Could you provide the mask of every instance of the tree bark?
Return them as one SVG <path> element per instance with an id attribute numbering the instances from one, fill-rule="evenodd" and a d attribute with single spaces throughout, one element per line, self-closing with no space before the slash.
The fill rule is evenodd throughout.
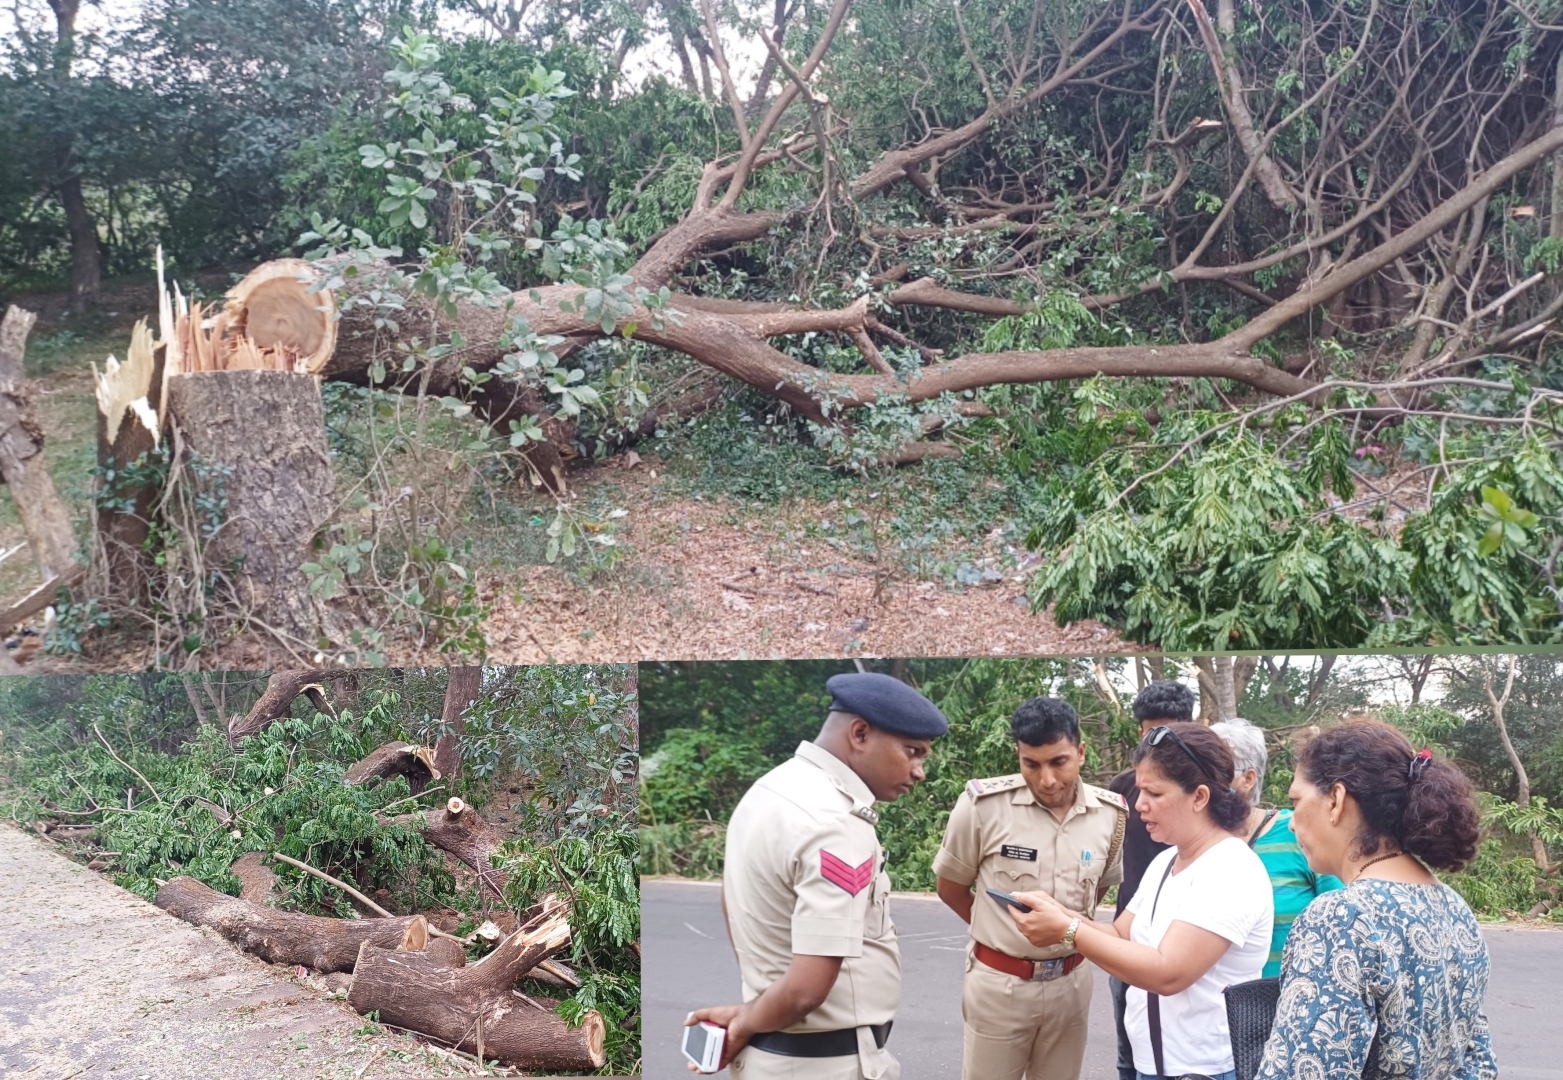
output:
<path id="1" fill-rule="evenodd" d="M 435 760 L 435 753 L 429 748 L 398 741 L 393 741 L 382 745 L 348 768 L 343 775 L 343 783 L 352 786 L 397 775 L 406 776 L 412 794 L 417 795 L 432 781 L 445 775 L 437 767 L 431 768 L 429 762 Z"/>
<path id="2" fill-rule="evenodd" d="M 250 904 L 258 906 L 268 906 L 275 886 L 276 875 L 265 863 L 264 853 L 257 851 L 252 851 L 244 854 L 231 865 L 230 871 L 241 880 L 240 899 Z"/>
<path id="3" fill-rule="evenodd" d="M 347 1003 L 360 1013 L 377 1012 L 382 1022 L 427 1034 L 468 1052 L 481 1052 L 483 1056 L 527 1071 L 597 1069 L 606 1061 L 603 1049 L 604 1024 L 599 1014 L 590 1011 L 578 1027 L 571 1028 L 547 1006 L 535 1008 L 511 992 L 516 981 L 570 942 L 566 909 L 559 907 L 515 933 L 480 962 L 455 969 L 424 953 L 367 943 L 360 950 Z"/>
<path id="4" fill-rule="evenodd" d="M 316 672 L 304 670 L 273 671 L 260 698 L 244 717 L 235 716 L 228 721 L 228 738 L 231 746 L 236 747 L 243 738 L 261 732 L 277 720 L 287 716 L 293 700 L 300 695 L 316 676 Z"/>
<path id="5" fill-rule="evenodd" d="M 97 293 L 101 284 L 101 256 L 97 228 L 87 209 L 72 142 L 68 134 L 59 139 L 56 152 L 59 179 L 57 189 L 66 218 L 72 258 L 72 302 L 83 301 Z M 74 57 L 75 25 L 81 0 L 49 0 L 57 25 L 53 70 L 56 92 L 64 95 L 71 80 Z"/>
<path id="6" fill-rule="evenodd" d="M 442 777 L 455 779 L 460 773 L 460 741 L 464 734 L 465 712 L 480 695 L 482 674 L 481 666 L 454 666 L 449 669 L 449 679 L 442 712 L 442 734 L 437 743 L 434 756 L 434 767 Z"/>
<path id="7" fill-rule="evenodd" d="M 342 636 L 334 613 L 309 592 L 309 582 L 301 570 L 309 543 L 335 512 L 334 484 L 319 385 L 314 379 L 290 372 L 270 370 L 232 370 L 171 374 L 168 378 L 168 414 L 181 450 L 178 467 L 200 496 L 224 506 L 219 524 L 200 520 L 187 523 L 192 534 L 209 536 L 201 552 L 202 572 L 220 570 L 228 574 L 236 602 L 273 630 L 313 648 L 320 639 Z"/>
<path id="8" fill-rule="evenodd" d="M 398 817 L 393 821 L 419 830 L 429 842 L 455 856 L 477 872 L 480 880 L 501 900 L 509 876 L 492 867 L 491 856 L 499 850 L 500 841 L 478 814 L 460 798 L 451 797 L 445 807 Z"/>
<path id="9" fill-rule="evenodd" d="M 392 948 L 399 944 L 409 924 L 420 915 L 392 918 L 338 919 L 280 911 L 222 894 L 187 876 L 179 876 L 160 888 L 154 901 L 158 907 L 187 922 L 213 930 L 242 949 L 272 963 L 305 966 L 321 972 L 352 971 L 361 945 L 368 944 Z"/>
<path id="10" fill-rule="evenodd" d="M 1530 806 L 1530 783 L 1527 771 L 1514 746 L 1507 729 L 1504 713 L 1512 692 L 1517 666 L 1517 655 L 1507 656 L 1506 680 L 1501 695 L 1494 693 L 1494 672 L 1489 668 L 1483 667 L 1483 686 L 1501 742 L 1517 780 L 1517 805 L 1523 807 Z M 1533 858 L 1541 874 L 1547 874 L 1549 862 L 1544 841 L 1533 829 L 1527 833 L 1533 849 Z"/>
<path id="11" fill-rule="evenodd" d="M 24 360 L 27 337 L 37 316 L 13 305 L 8 307 L 0 324 L 0 476 L 9 488 L 31 550 L 43 581 L 73 579 L 81 570 L 74 556 L 76 544 L 68 510 L 59 495 L 41 457 L 45 435 L 37 420 L 24 380 Z"/>

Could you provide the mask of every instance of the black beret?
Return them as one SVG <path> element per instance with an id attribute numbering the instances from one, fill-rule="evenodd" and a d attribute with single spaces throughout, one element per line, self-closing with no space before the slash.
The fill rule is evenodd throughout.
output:
<path id="1" fill-rule="evenodd" d="M 944 735 L 948 729 L 947 720 L 936 705 L 904 682 L 891 676 L 877 673 L 843 673 L 831 677 L 825 686 L 832 697 L 831 710 L 859 716 L 872 725 L 894 733 L 913 738 L 934 738 Z"/>

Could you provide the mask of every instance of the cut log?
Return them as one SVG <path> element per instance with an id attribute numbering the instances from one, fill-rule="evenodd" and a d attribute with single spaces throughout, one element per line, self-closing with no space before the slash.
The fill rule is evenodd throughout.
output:
<path id="1" fill-rule="evenodd" d="M 231 865 L 230 871 L 241 880 L 240 900 L 257 906 L 265 906 L 269 904 L 276 881 L 276 875 L 265 863 L 264 852 L 252 851 L 244 854 Z"/>
<path id="2" fill-rule="evenodd" d="M 180 449 L 176 469 L 199 497 L 224 507 L 219 524 L 194 520 L 184 527 L 189 534 L 206 536 L 203 570 L 228 573 L 236 601 L 273 630 L 312 647 L 320 640 L 343 637 L 334 614 L 310 592 L 302 567 L 310 543 L 335 510 L 334 485 L 319 384 L 314 379 L 285 371 L 232 370 L 171 374 L 168 378 L 168 417 Z"/>
<path id="3" fill-rule="evenodd" d="M 514 984 L 548 956 L 564 948 L 571 941 L 566 909 L 558 906 L 514 934 L 479 963 L 452 969 L 422 952 L 402 951 L 367 943 L 361 948 L 347 1002 L 359 1013 L 377 1012 L 382 1022 L 430 1035 L 459 1049 L 475 1053 L 481 1041 L 484 1057 L 526 1070 L 589 1070 L 603 1066 L 604 1023 L 597 1012 L 588 1012 L 580 1025 L 571 1029 L 545 1002 L 537 1009 L 513 992 Z"/>
<path id="4" fill-rule="evenodd" d="M 419 794 L 431 781 L 442 777 L 442 771 L 433 766 L 437 756 L 435 749 L 398 741 L 394 741 L 382 745 L 348 768 L 343 775 L 343 784 L 353 786 L 399 775 L 406 777 L 412 794 Z"/>
<path id="5" fill-rule="evenodd" d="M 430 843 L 454 855 L 476 871 L 481 881 L 501 900 L 508 876 L 492 867 L 491 858 L 499 849 L 500 841 L 478 814 L 460 798 L 451 797 L 444 808 L 396 817 L 393 821 L 418 829 Z"/>
<path id="6" fill-rule="evenodd" d="M 401 941 L 410 923 L 421 916 L 386 918 L 338 919 L 279 911 L 215 891 L 190 876 L 173 878 L 159 889 L 155 899 L 156 906 L 194 925 L 209 928 L 245 951 L 273 963 L 305 966 L 321 972 L 352 971 L 362 944 L 369 943 L 393 950 Z"/>
<path id="7" fill-rule="evenodd" d="M 287 716 L 294 699 L 312 688 L 318 691 L 320 687 L 311 681 L 318 673 L 306 670 L 277 670 L 270 674 L 266 687 L 260 698 L 246 715 L 232 717 L 227 725 L 230 745 L 236 747 L 243 738 L 261 732 L 277 720 Z M 315 707 L 320 708 L 318 700 Z"/>
<path id="8" fill-rule="evenodd" d="M 279 259 L 262 264 L 229 290 L 224 310 L 232 337 L 251 341 L 257 350 L 288 358 L 290 368 L 309 374 L 319 373 L 334 352 L 337 330 L 336 307 L 330 290 L 307 291 L 317 276 L 308 262 L 298 259 Z"/>
<path id="9" fill-rule="evenodd" d="M 8 307 L 0 324 L 0 478 L 8 485 L 42 581 L 70 577 L 78 571 L 77 546 L 68 510 L 58 493 L 43 461 L 44 434 L 36 418 L 24 380 L 25 342 L 37 316 L 13 305 Z"/>

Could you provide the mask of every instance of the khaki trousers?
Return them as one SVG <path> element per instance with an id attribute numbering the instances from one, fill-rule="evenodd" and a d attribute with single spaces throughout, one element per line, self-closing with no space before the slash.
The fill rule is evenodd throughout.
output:
<path id="1" fill-rule="evenodd" d="M 731 1074 L 736 1080 L 900 1080 L 900 1064 L 886 1049 L 875 1047 L 871 1032 L 866 1027 L 858 1029 L 859 1051 L 858 1055 L 822 1058 L 788 1057 L 745 1046 L 729 1066 Z"/>
<path id="2" fill-rule="evenodd" d="M 1083 962 L 1070 973 L 1052 981 L 1028 981 L 996 970 L 968 955 L 962 1002 L 964 1025 L 962 1080 L 1079 1080 L 1086 1046 L 1089 1005 L 1093 987 L 1092 969 Z"/>

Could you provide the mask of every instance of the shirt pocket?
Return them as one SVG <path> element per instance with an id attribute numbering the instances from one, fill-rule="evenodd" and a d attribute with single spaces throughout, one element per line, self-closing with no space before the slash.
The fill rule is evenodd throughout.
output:
<path id="1" fill-rule="evenodd" d="M 871 885 L 867 910 L 865 914 L 864 938 L 882 938 L 888 933 L 891 925 L 888 910 L 888 902 L 891 889 L 891 884 L 888 874 L 882 864 Z"/>
<path id="2" fill-rule="evenodd" d="M 1001 891 L 1011 894 L 1024 891 L 1034 892 L 1039 890 L 1040 880 L 1035 865 L 1014 860 L 1005 860 L 995 868 L 995 887 Z"/>

